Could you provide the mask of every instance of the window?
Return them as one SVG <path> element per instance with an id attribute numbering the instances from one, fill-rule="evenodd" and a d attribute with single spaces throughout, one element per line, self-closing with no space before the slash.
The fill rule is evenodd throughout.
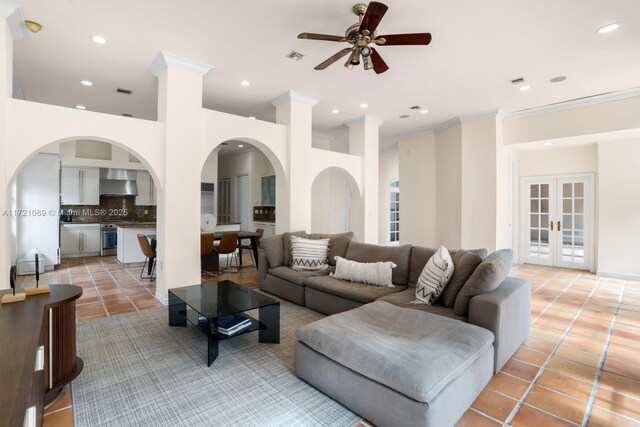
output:
<path id="1" fill-rule="evenodd" d="M 222 224 L 231 222 L 231 211 L 230 194 L 231 182 L 230 178 L 226 178 L 219 181 L 218 202 L 218 214 L 217 223 Z"/>
<path id="2" fill-rule="evenodd" d="M 395 179 L 390 182 L 390 245 L 399 245 L 399 190 L 399 179 Z"/>
<path id="3" fill-rule="evenodd" d="M 262 177 L 261 186 L 261 196 L 262 206 L 275 206 L 276 192 L 276 179 L 275 174 L 271 176 L 266 176 Z"/>

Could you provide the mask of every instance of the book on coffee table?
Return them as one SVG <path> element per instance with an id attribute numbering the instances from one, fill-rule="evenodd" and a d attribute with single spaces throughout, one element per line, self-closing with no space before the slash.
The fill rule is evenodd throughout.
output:
<path id="1" fill-rule="evenodd" d="M 251 326 L 251 321 L 248 317 L 241 315 L 229 315 L 218 319 L 218 332 L 222 333 L 226 335 L 232 335 L 250 326 Z"/>

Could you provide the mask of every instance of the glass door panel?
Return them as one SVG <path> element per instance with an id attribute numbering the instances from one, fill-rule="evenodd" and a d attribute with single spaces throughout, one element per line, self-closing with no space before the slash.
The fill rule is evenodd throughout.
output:
<path id="1" fill-rule="evenodd" d="M 551 240 L 553 236 L 550 232 L 550 216 L 552 209 L 553 201 L 551 197 L 553 193 L 552 180 L 548 180 L 540 179 L 527 183 L 525 189 L 525 196 L 527 199 L 527 206 L 529 210 L 526 223 L 525 262 L 547 265 L 552 265 L 553 261 L 552 254 L 552 244 Z"/>
<path id="2" fill-rule="evenodd" d="M 583 177 L 569 178 L 558 178 L 558 198 L 562 201 L 558 205 L 561 209 L 557 216 L 560 221 L 558 225 L 562 233 L 562 240 L 559 244 L 558 253 L 561 254 L 558 258 L 556 263 L 558 266 L 582 269 L 587 269 L 591 266 L 588 265 L 589 260 L 585 244 L 585 228 L 589 218 L 585 208 L 591 200 L 587 199 L 588 192 L 584 190 L 590 186 L 590 177 Z"/>

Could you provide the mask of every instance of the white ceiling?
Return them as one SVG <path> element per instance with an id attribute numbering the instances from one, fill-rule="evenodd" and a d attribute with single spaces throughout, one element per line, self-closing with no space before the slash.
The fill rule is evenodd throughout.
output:
<path id="1" fill-rule="evenodd" d="M 304 31 L 340 35 L 357 19 L 350 10 L 356 0 L 301 1 L 297 0 L 179 0 L 53 0 L 14 0 L 24 6 L 25 17 L 43 24 L 42 31 L 16 43 L 14 51 L 17 71 L 26 99 L 71 107 L 82 103 L 90 110 L 114 114 L 129 113 L 138 118 L 156 119 L 156 79 L 147 69 L 161 49 L 216 66 L 205 79 L 203 107 L 273 121 L 276 114 L 269 101 L 289 89 L 321 99 L 314 109 L 313 130 L 330 133 L 339 129 L 345 120 L 366 113 L 385 120 L 380 137 L 387 139 L 424 130 L 457 115 L 464 115 L 501 107 L 508 112 L 640 86 L 640 0 L 489 0 L 464 0 L 448 1 L 424 0 L 386 1 L 390 8 L 378 29 L 380 34 L 431 31 L 434 40 L 430 46 L 393 46 L 378 48 L 391 70 L 381 75 L 360 69 L 349 72 L 340 61 L 324 71 L 315 71 L 313 67 L 342 48 L 345 44 L 297 39 L 297 34 Z M 523 75 L 532 88 L 527 92 L 521 92 L 508 82 Z M 595 32 L 600 26 L 620 21 L 620 29 L 604 36 Z M 298 63 L 285 57 L 293 49 L 306 55 Z M 90 39 L 96 33 L 105 37 L 108 43 L 99 46 Z M 131 96 L 115 94 L 116 86 L 134 90 Z M 430 110 L 424 115 L 408 110 L 414 104 Z M 559 75 L 569 76 L 565 82 L 553 84 L 548 80 Z M 83 79 L 94 81 L 94 87 L 84 87 L 78 82 Z M 240 80 L 250 80 L 251 86 L 241 87 Z M 358 106 L 365 101 L 370 106 L 365 111 Z M 410 114 L 410 118 L 400 119 L 401 114 Z"/>

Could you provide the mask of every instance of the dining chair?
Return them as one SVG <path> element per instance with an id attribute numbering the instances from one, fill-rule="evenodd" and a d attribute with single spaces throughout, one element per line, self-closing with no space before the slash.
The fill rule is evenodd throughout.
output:
<path id="1" fill-rule="evenodd" d="M 145 257 L 145 260 L 140 274 L 140 278 L 143 278 L 143 275 L 147 262 L 153 262 L 153 267 L 151 273 L 148 277 L 152 282 L 155 278 L 154 273 L 155 273 L 156 263 L 152 261 L 154 261 L 156 257 L 156 251 L 152 248 L 150 243 L 146 235 L 142 234 L 137 234 L 137 238 L 142 252 Z"/>
<path id="2" fill-rule="evenodd" d="M 252 260 L 252 265 L 256 265 L 253 254 L 253 247 L 250 240 L 247 241 L 250 243 L 246 243 L 242 242 L 241 243 L 238 247 L 240 251 L 247 250 L 249 250 L 250 256 Z M 255 232 L 257 233 L 256 240 L 257 246 L 261 245 L 260 244 L 260 239 L 263 237 L 264 233 L 264 229 L 260 228 L 257 228 Z"/>
<path id="3" fill-rule="evenodd" d="M 213 272 L 207 270 L 208 265 L 209 257 L 214 251 L 214 233 L 201 233 L 200 248 L 201 246 L 201 263 L 204 267 L 201 271 L 201 275 L 210 276 L 216 276 L 217 274 Z"/>
<path id="4" fill-rule="evenodd" d="M 239 271 L 239 264 L 237 254 L 236 252 L 238 248 L 238 235 L 238 232 L 228 233 L 222 234 L 219 246 L 214 247 L 214 251 L 219 255 L 227 255 L 227 262 L 226 269 L 220 272 L 228 272 L 230 268 L 230 261 L 229 255 L 236 260 L 236 269 L 235 273 Z"/>

